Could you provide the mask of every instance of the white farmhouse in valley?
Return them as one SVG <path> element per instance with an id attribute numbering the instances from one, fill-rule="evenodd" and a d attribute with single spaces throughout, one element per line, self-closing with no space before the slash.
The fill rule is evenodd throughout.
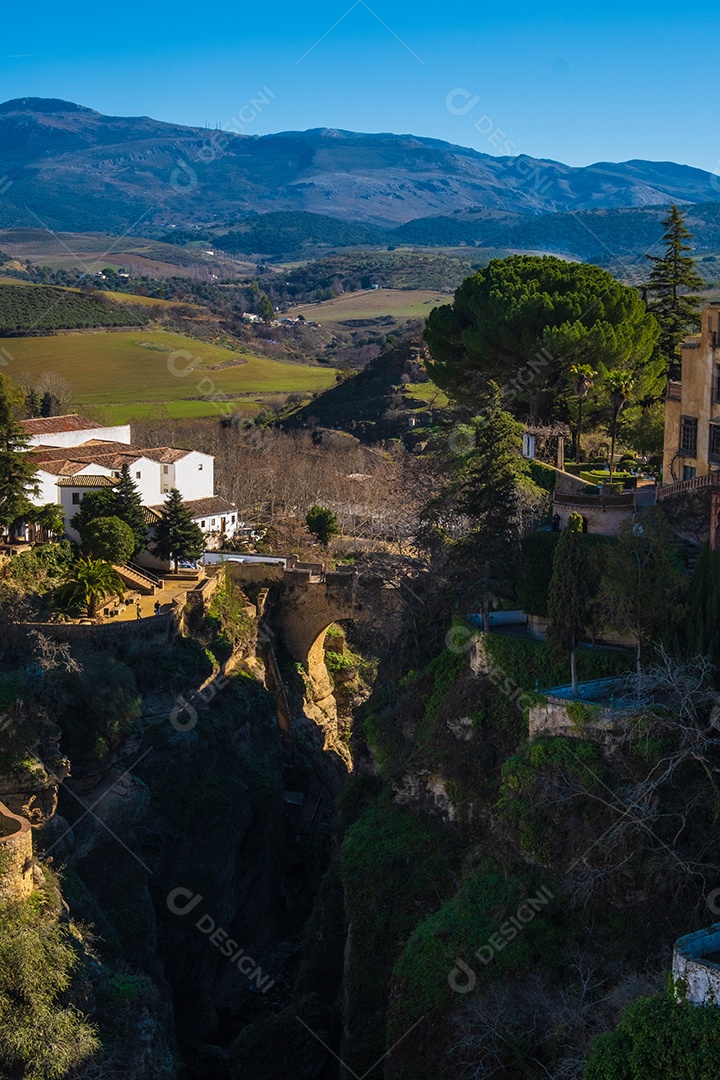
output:
<path id="1" fill-rule="evenodd" d="M 177 487 L 194 520 L 208 538 L 209 547 L 225 536 L 232 536 L 240 525 L 237 508 L 214 492 L 214 457 L 199 451 L 166 447 L 141 447 L 132 444 L 130 425 L 106 427 L 75 414 L 64 416 L 32 419 L 21 422 L 29 439 L 31 456 L 37 468 L 37 493 L 30 498 L 37 507 L 50 503 L 62 506 L 66 532 L 70 539 L 78 540 L 79 536 L 70 523 L 88 490 L 113 486 L 125 464 L 138 489 L 145 508 L 149 526 L 158 519 L 167 493 Z"/>

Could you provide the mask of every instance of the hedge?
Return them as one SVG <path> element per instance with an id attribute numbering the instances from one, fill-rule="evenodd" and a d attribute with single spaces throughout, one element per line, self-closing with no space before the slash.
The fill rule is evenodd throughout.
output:
<path id="1" fill-rule="evenodd" d="M 483 635 L 483 641 L 487 655 L 495 668 L 500 670 L 518 686 L 527 691 L 565 685 L 570 682 L 570 666 L 569 657 L 554 657 L 548 643 L 527 638 L 519 638 L 491 632 Z M 578 676 L 581 682 L 627 674 L 633 668 L 634 658 L 632 652 L 600 646 L 580 645 L 577 651 Z"/>

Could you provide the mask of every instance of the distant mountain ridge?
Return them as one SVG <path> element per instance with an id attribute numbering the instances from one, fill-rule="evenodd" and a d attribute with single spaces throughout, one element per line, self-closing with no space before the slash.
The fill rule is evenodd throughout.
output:
<path id="1" fill-rule="evenodd" d="M 254 212 L 305 211 L 372 225 L 396 226 L 420 219 L 479 209 L 499 219 L 508 214 L 528 219 L 541 215 L 603 209 L 662 206 L 670 202 L 707 203 L 720 200 L 720 183 L 712 173 L 671 162 L 598 163 L 582 168 L 526 157 L 500 158 L 438 140 L 407 135 L 358 133 L 325 128 L 254 137 L 171 124 L 144 117 L 112 117 L 63 100 L 26 97 L 0 103 L 0 227 L 48 225 L 52 229 L 121 231 L 172 225 L 231 224 Z"/>

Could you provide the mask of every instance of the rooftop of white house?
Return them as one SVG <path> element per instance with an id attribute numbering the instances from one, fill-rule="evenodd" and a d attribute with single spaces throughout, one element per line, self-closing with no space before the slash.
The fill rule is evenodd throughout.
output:
<path id="1" fill-rule="evenodd" d="M 21 425 L 29 435 L 44 435 L 97 429 L 101 429 L 105 426 L 77 414 L 68 414 L 63 416 L 43 417 L 21 420 Z"/>

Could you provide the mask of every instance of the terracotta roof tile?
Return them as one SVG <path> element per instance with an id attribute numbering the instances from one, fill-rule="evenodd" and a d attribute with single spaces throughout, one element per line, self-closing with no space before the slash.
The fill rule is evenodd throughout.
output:
<path id="1" fill-rule="evenodd" d="M 87 475 L 68 478 L 58 479 L 57 486 L 62 487 L 85 487 L 89 488 L 102 487 L 108 487 L 113 485 L 113 479 L 109 477 L 98 475 Z"/>
<path id="2" fill-rule="evenodd" d="M 76 414 L 68 414 L 63 416 L 34 418 L 20 421 L 27 434 L 34 435 L 42 435 L 69 432 L 90 429 L 100 429 L 103 425 Z"/>
<path id="3" fill-rule="evenodd" d="M 190 512 L 194 519 L 237 513 L 237 507 L 222 497 L 215 496 L 202 499 L 184 501 L 184 505 Z M 164 503 L 147 507 L 151 512 L 159 516 L 164 508 Z"/>

